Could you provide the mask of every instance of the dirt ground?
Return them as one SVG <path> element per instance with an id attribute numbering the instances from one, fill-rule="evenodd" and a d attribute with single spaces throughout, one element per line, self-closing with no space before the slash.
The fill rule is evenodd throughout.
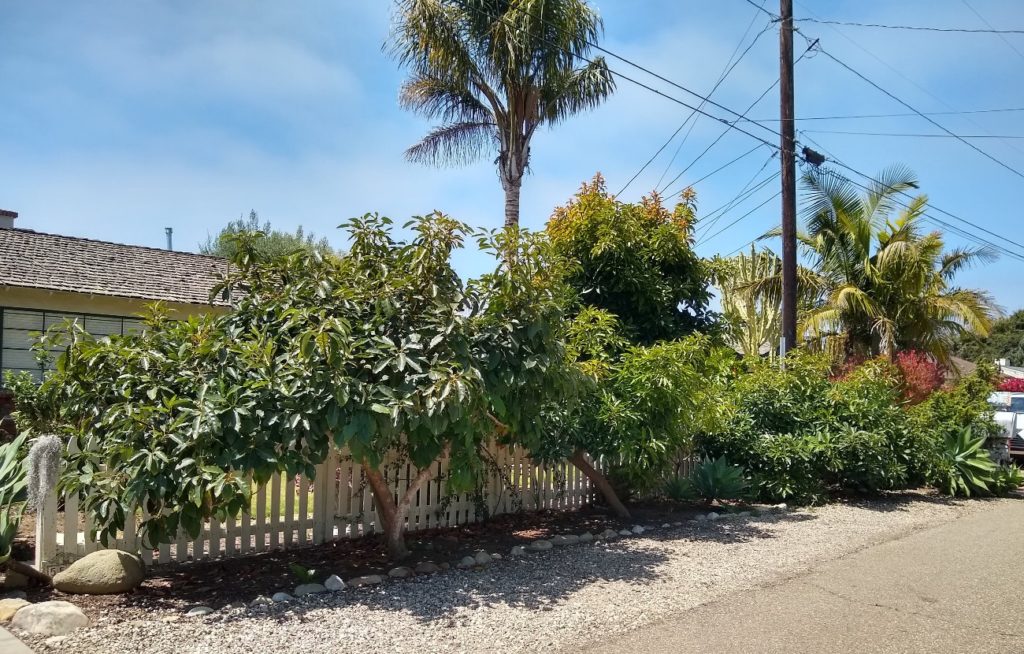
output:
<path id="1" fill-rule="evenodd" d="M 315 579 L 321 581 L 333 573 L 345 579 L 368 574 L 384 574 L 397 565 L 413 566 L 424 561 L 455 564 L 461 557 L 479 550 L 506 555 L 512 546 L 561 533 L 601 532 L 611 524 L 623 528 L 638 524 L 653 525 L 690 519 L 705 507 L 647 503 L 629 507 L 633 517 L 628 521 L 614 519 L 604 507 L 587 507 L 579 510 L 534 512 L 500 515 L 483 522 L 451 528 L 413 532 L 406 536 L 411 555 L 400 562 L 389 559 L 382 540 L 374 536 L 232 558 L 160 565 L 151 568 L 145 582 L 134 593 L 106 596 L 74 596 L 73 602 L 92 616 L 122 610 L 179 609 L 199 603 L 217 609 L 235 602 L 248 603 L 259 595 L 269 595 L 279 591 L 289 591 L 301 582 L 289 568 L 291 562 L 316 571 Z M 52 589 L 29 588 L 28 600 L 69 599 L 64 594 Z M 23 524 L 25 535 L 20 547 L 31 559 L 33 526 Z"/>

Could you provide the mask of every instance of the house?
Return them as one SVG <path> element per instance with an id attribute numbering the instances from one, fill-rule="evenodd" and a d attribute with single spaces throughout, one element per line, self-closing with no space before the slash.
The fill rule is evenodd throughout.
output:
<path id="1" fill-rule="evenodd" d="M 87 332 L 96 335 L 120 334 L 138 327 L 138 316 L 150 302 L 161 301 L 175 317 L 228 309 L 224 298 L 211 298 L 211 292 L 227 271 L 228 261 L 218 257 L 45 233 L 15 227 L 16 212 L 0 210 L 0 380 L 6 371 L 27 371 L 40 380 L 45 371 L 30 349 L 36 334 L 67 319 L 77 320 Z"/>

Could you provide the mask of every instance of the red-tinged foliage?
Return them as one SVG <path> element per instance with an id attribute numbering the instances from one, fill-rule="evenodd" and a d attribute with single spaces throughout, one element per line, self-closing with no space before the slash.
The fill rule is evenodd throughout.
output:
<path id="1" fill-rule="evenodd" d="M 1018 378 L 1003 378 L 998 387 L 998 391 L 1011 392 L 1024 392 L 1024 379 Z"/>
<path id="2" fill-rule="evenodd" d="M 896 364 L 900 371 L 904 381 L 904 399 L 910 404 L 917 404 L 924 400 L 943 385 L 945 378 L 943 367 L 930 356 L 922 352 L 910 350 L 897 353 L 896 358 Z"/>

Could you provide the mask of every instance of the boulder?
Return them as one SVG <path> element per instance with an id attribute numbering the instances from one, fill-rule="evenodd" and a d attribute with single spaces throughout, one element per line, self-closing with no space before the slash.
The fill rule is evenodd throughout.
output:
<path id="1" fill-rule="evenodd" d="M 323 585 L 328 591 L 337 592 L 345 589 L 346 585 L 342 579 L 336 575 L 332 575 L 326 579 Z"/>
<path id="2" fill-rule="evenodd" d="M 11 622 L 11 626 L 18 630 L 34 634 L 49 636 L 62 636 L 89 625 L 89 619 L 75 606 L 69 602 L 56 600 L 37 603 L 22 607 L 14 616 Z"/>
<path id="3" fill-rule="evenodd" d="M 529 549 L 533 551 L 544 551 L 552 549 L 553 545 L 551 541 L 542 539 L 537 540 L 533 541 L 529 544 Z"/>
<path id="4" fill-rule="evenodd" d="M 0 599 L 0 622 L 6 622 L 12 619 L 17 611 L 30 604 L 27 600 L 19 598 L 6 598 L 4 599 Z"/>
<path id="5" fill-rule="evenodd" d="M 53 587 L 65 593 L 90 594 L 110 594 L 130 591 L 142 583 L 146 569 L 141 558 L 136 555 L 118 550 L 98 550 L 87 555 L 71 564 L 68 568 L 56 574 L 53 578 Z"/>
<path id="6" fill-rule="evenodd" d="M 400 566 L 390 570 L 388 573 L 388 577 L 399 578 L 406 578 L 414 576 L 414 572 L 411 568 L 404 566 Z"/>
<path id="7" fill-rule="evenodd" d="M 381 584 L 383 580 L 381 576 L 377 575 L 368 575 L 362 576 L 350 580 L 347 585 L 351 587 L 361 587 Z"/>
<path id="8" fill-rule="evenodd" d="M 290 601 L 294 599 L 293 595 L 283 592 L 278 592 L 273 594 L 271 598 L 272 602 L 277 603 L 281 603 Z"/>
<path id="9" fill-rule="evenodd" d="M 441 567 L 436 564 L 432 562 L 422 562 L 417 564 L 414 570 L 416 574 L 433 574 L 441 571 Z"/>
<path id="10" fill-rule="evenodd" d="M 307 595 L 316 594 L 327 592 L 327 588 L 323 585 L 318 583 L 305 583 L 297 586 L 294 591 L 294 597 L 302 597 Z"/>

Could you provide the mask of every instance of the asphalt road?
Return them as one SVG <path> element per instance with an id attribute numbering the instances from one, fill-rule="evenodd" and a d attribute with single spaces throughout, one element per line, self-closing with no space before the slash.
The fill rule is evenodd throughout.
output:
<path id="1" fill-rule="evenodd" d="M 1024 500 L 1008 504 L 1002 503 L 960 519 L 875 546 L 825 564 L 808 573 L 760 589 L 738 593 L 618 637 L 581 648 L 585 652 L 706 653 L 946 653 L 1024 653 Z"/>

